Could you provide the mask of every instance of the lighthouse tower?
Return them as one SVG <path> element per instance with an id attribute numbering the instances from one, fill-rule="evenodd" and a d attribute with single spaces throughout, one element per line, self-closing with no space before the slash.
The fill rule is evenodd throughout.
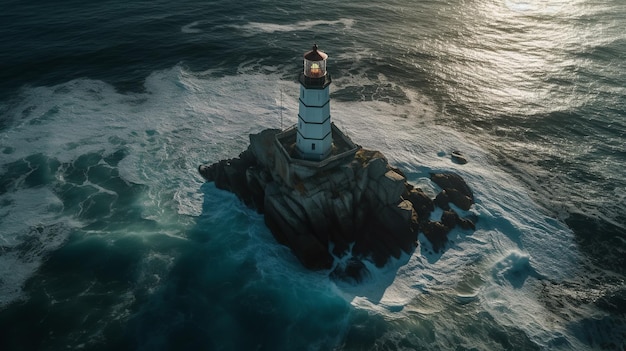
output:
<path id="1" fill-rule="evenodd" d="M 296 146 L 300 158 L 308 160 L 321 161 L 331 153 L 332 139 L 330 115 L 330 109 L 329 86 L 332 80 L 326 69 L 326 62 L 328 55 L 318 49 L 317 45 L 313 45 L 312 50 L 304 54 L 304 68 L 299 78 L 300 83 L 299 112 L 298 116 Z"/>

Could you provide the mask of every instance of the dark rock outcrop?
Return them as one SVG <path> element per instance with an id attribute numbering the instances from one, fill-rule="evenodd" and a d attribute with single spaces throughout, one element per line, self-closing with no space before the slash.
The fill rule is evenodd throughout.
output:
<path id="1" fill-rule="evenodd" d="M 474 201 L 473 193 L 466 183 L 458 174 L 452 173 L 430 173 L 430 179 L 445 191 L 445 198 L 439 201 L 451 202 L 463 210 L 469 210 Z"/>
<path id="2" fill-rule="evenodd" d="M 199 166 L 199 172 L 208 181 L 214 181 L 217 188 L 233 192 L 246 204 L 265 214 L 265 221 L 278 242 L 288 246 L 305 267 L 316 270 L 334 268 L 332 277 L 357 283 L 369 274 L 361 260 L 367 259 L 379 266 L 386 264 L 391 257 L 400 258 L 403 253 L 410 254 L 417 247 L 417 233 L 421 229 L 436 251 L 441 250 L 447 241 L 447 233 L 457 225 L 465 229 L 473 228 L 473 222 L 462 218 L 448 206 L 449 201 L 466 211 L 473 202 L 473 193 L 460 176 L 452 173 L 431 174 L 431 179 L 444 190 L 433 200 L 420 189 L 408 183 L 403 172 L 390 166 L 384 155 L 377 151 L 359 149 L 352 159 L 303 179 L 297 176 L 289 179 L 289 185 L 276 169 L 274 160 L 279 152 L 275 137 L 279 130 L 265 130 L 250 136 L 250 146 L 236 158 Z M 430 216 L 436 205 L 446 210 L 439 221 L 431 221 Z M 335 260 L 347 255 L 347 260 Z"/>
<path id="3" fill-rule="evenodd" d="M 339 263 L 333 270 L 329 275 L 334 279 L 344 281 L 352 283 L 360 283 L 364 280 L 370 277 L 370 273 L 364 263 L 360 260 L 354 257 L 350 257 L 345 263 Z"/>
<path id="4" fill-rule="evenodd" d="M 468 162 L 466 158 L 460 151 L 456 150 L 451 153 L 451 157 L 452 161 L 458 164 L 465 164 Z"/>
<path id="5" fill-rule="evenodd" d="M 431 244 L 434 251 L 438 252 L 444 247 L 448 240 L 446 235 L 450 232 L 450 228 L 446 227 L 443 223 L 434 221 L 427 221 L 422 227 L 422 229 L 424 234 Z"/>

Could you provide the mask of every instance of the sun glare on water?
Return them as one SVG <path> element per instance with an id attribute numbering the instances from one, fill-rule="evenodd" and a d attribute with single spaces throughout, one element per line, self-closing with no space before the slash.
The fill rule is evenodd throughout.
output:
<path id="1" fill-rule="evenodd" d="M 566 3 L 565 1 L 557 0 L 504 0 L 505 5 L 511 10 L 519 12 L 529 12 L 552 13 L 558 13 Z"/>
<path id="2" fill-rule="evenodd" d="M 577 17 L 576 10 L 564 6 L 564 1 L 497 0 L 492 2 L 480 3 L 476 2 L 471 6 L 458 9 L 452 20 L 458 21 L 458 34 L 441 48 L 449 53 L 440 68 L 442 77 L 453 90 L 449 92 L 456 102 L 479 109 L 470 112 L 478 115 L 500 113 L 515 115 L 534 115 L 561 108 L 576 106 L 585 101 L 573 100 L 565 82 L 574 82 L 578 79 L 577 70 L 585 62 L 573 61 L 567 54 L 580 48 L 590 36 L 571 19 Z"/>

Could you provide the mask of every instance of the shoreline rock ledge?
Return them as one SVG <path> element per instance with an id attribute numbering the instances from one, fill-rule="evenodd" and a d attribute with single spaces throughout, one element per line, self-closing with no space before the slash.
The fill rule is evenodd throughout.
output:
<path id="1" fill-rule="evenodd" d="M 461 177 L 453 173 L 431 173 L 431 180 L 443 189 L 433 200 L 420 189 L 408 183 L 402 171 L 389 165 L 384 155 L 380 152 L 356 147 L 349 157 L 340 163 L 305 176 L 297 172 L 289 176 L 281 173 L 281 154 L 289 145 L 282 149 L 278 138 L 286 132 L 275 129 L 267 129 L 257 134 L 250 134 L 250 146 L 236 158 L 199 166 L 199 173 L 209 182 L 214 182 L 217 188 L 233 192 L 247 205 L 264 214 L 265 222 L 278 242 L 287 246 L 306 268 L 314 270 L 332 270 L 331 277 L 357 282 L 369 275 L 362 260 L 369 260 L 379 267 L 384 266 L 391 257 L 398 258 L 404 253 L 411 254 L 418 245 L 418 232 L 422 231 L 438 253 L 447 241 L 447 233 L 457 225 L 464 229 L 475 229 L 474 222 L 461 217 L 450 207 L 449 203 L 467 211 L 474 202 L 473 192 Z M 440 221 L 433 221 L 429 218 L 437 205 L 443 210 Z"/>

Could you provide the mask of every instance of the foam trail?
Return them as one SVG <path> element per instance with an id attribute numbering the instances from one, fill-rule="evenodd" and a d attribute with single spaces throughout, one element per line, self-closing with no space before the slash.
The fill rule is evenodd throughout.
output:
<path id="1" fill-rule="evenodd" d="M 277 24 L 273 23 L 251 22 L 244 25 L 228 25 L 228 27 L 240 30 L 250 36 L 261 33 L 265 34 L 279 32 L 293 32 L 310 30 L 318 26 L 329 26 L 333 27 L 342 25 L 345 28 L 350 29 L 355 23 L 354 19 L 345 18 L 333 21 L 324 20 L 304 21 L 300 21 L 293 24 Z"/>
<path id="2" fill-rule="evenodd" d="M 197 28 L 196 28 L 199 24 L 200 26 L 200 21 L 195 21 L 186 25 L 181 28 L 181 32 L 188 34 L 195 34 L 200 33 L 203 31 L 201 29 Z"/>

